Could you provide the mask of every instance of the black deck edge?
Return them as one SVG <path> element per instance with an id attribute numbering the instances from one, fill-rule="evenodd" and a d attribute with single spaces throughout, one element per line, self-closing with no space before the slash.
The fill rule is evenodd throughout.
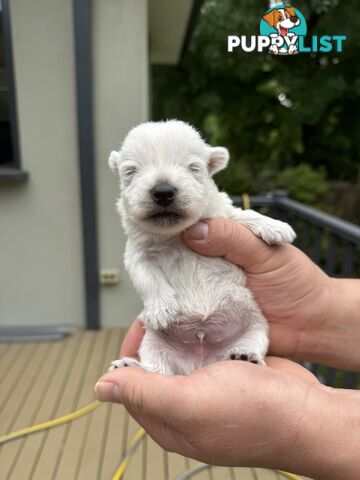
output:
<path id="1" fill-rule="evenodd" d="M 66 324 L 55 324 L 53 325 L 46 325 L 12 326 L 0 327 L 0 343 L 5 342 L 21 342 L 44 341 L 54 341 L 62 339 L 67 336 L 72 334 L 76 329 L 74 326 Z"/>

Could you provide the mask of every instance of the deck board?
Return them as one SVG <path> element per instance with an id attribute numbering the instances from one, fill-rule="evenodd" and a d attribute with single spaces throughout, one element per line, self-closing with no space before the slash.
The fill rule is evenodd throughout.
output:
<path id="1" fill-rule="evenodd" d="M 110 405 L 110 419 L 108 426 L 105 450 L 103 455 L 102 474 L 99 478 L 110 479 L 116 468 L 120 462 L 121 455 L 125 452 L 127 439 L 124 434 L 126 424 L 128 420 L 128 416 L 124 408 L 119 405 Z"/>
<path id="2" fill-rule="evenodd" d="M 73 337 L 68 341 L 55 342 L 60 346 L 61 350 L 60 358 L 54 369 L 52 381 L 47 386 L 47 391 L 34 423 L 38 423 L 49 420 L 58 416 L 59 414 L 58 410 L 61 397 L 68 379 L 68 371 L 75 358 L 77 343 Z M 21 453 L 18 457 L 16 466 L 10 478 L 13 480 L 20 478 L 24 471 L 28 472 L 28 477 L 32 478 L 35 469 L 43 448 L 48 436 L 49 432 L 45 431 L 24 439 L 24 446 Z M 20 439 L 13 444 L 21 442 Z"/>
<path id="3" fill-rule="evenodd" d="M 0 412 L 2 412 L 6 404 L 13 393 L 22 375 L 26 374 L 26 370 L 30 368 L 30 360 L 35 352 L 37 346 L 33 344 L 29 344 L 22 348 L 18 345 L 11 351 L 10 362 L 7 358 L 2 362 L 5 368 L 5 363 L 8 369 L 4 371 L 0 381 L 0 390 L 2 393 L 0 400 Z M 1 417 L 0 419 L 0 428 L 4 429 L 4 425 L 1 424 Z"/>
<path id="4" fill-rule="evenodd" d="M 169 475 L 170 479 L 177 479 L 175 478 L 186 470 L 186 465 L 184 457 L 180 455 L 174 453 L 170 453 L 168 454 L 169 466 Z"/>
<path id="5" fill-rule="evenodd" d="M 34 407 L 33 403 L 34 395 L 38 386 L 37 377 L 43 373 L 46 355 L 50 349 L 50 345 L 45 344 L 35 347 L 36 354 L 32 363 L 30 360 L 26 363 L 21 362 L 21 357 L 17 360 L 17 364 L 14 373 L 15 376 L 20 367 L 17 377 L 10 380 L 11 386 L 8 391 L 2 384 L 5 394 L 1 407 L 0 420 L 0 431 L 7 433 L 20 428 L 26 425 L 32 424 L 31 421 L 34 416 Z M 13 443 L 7 446 L 6 454 L 0 450 L 0 462 L 3 478 L 7 478 L 11 473 L 18 446 Z"/>
<path id="6" fill-rule="evenodd" d="M 41 345 L 37 352 L 39 359 L 39 367 L 38 374 L 35 378 L 35 381 L 30 383 L 30 389 L 27 393 L 26 398 L 23 399 L 23 404 L 20 412 L 17 414 L 16 419 L 8 430 L 10 431 L 17 430 L 25 425 L 31 425 L 38 423 L 37 418 L 47 391 L 48 386 L 51 381 L 54 369 L 61 353 L 61 344 L 57 344 L 53 346 L 47 345 Z M 17 472 L 18 459 L 22 452 L 26 441 L 24 438 L 16 442 L 12 442 L 7 448 L 6 457 L 0 460 L 2 467 L 2 473 L 5 478 L 16 478 Z M 49 354 L 51 349 L 51 356 Z"/>
<path id="7" fill-rule="evenodd" d="M 256 475 L 257 478 L 263 480 L 279 480 L 279 474 L 275 472 L 269 470 L 259 469 L 255 469 Z"/>
<path id="8" fill-rule="evenodd" d="M 69 366 L 68 375 L 68 380 L 63 391 L 60 394 L 60 401 L 57 409 L 56 416 L 63 415 L 72 411 L 79 407 L 78 403 L 79 391 L 79 385 L 82 386 L 82 379 L 85 375 L 88 368 L 94 343 L 96 337 L 94 332 L 84 332 L 77 347 L 74 364 Z M 67 424 L 47 431 L 47 437 L 42 449 L 38 457 L 29 480 L 46 479 L 54 479 L 55 477 L 59 461 L 62 455 L 68 433 L 69 425 Z M 89 402 L 93 399 L 89 397 Z"/>
<path id="9" fill-rule="evenodd" d="M 20 345 L 16 344 L 8 344 L 0 343 L 0 387 L 3 380 L 6 374 L 8 374 L 10 367 L 21 350 L 20 349 Z"/>
<path id="10" fill-rule="evenodd" d="M 99 331 L 80 331 L 61 341 L 37 343 L 0 343 L 0 435 L 66 414 L 94 401 L 94 385 L 97 379 L 107 368 L 111 360 L 117 357 L 124 331 L 118 329 L 106 329 Z M 110 480 L 139 425 L 130 417 L 121 405 L 104 404 L 94 412 L 71 423 L 14 441 L 0 447 L 0 471 L 2 480 L 69 480 Z M 188 469 L 200 463 L 163 450 L 149 437 L 145 436 L 124 476 L 124 480 L 175 480 Z M 192 480 L 280 480 L 281 476 L 273 472 L 257 469 L 215 467 L 193 476 Z"/>
<path id="11" fill-rule="evenodd" d="M 96 477 L 97 473 L 98 457 L 102 439 L 101 428 L 97 431 L 93 431 L 92 424 L 97 420 L 100 415 L 101 419 L 106 412 L 106 408 L 94 412 L 93 414 L 84 416 L 79 420 L 68 425 L 67 433 L 64 440 L 65 445 L 57 461 L 58 466 L 54 480 L 58 480 L 72 478 L 75 480 L 85 478 L 90 480 Z M 105 369 L 107 349 L 111 349 L 111 354 L 116 350 L 109 345 L 111 339 L 110 335 L 111 331 L 103 330 L 97 334 L 90 356 L 90 366 L 86 370 L 81 387 L 79 387 L 79 395 L 75 409 L 95 400 L 93 389 L 97 379 Z M 82 462 L 85 452 L 88 453 L 86 462 Z M 91 384 L 92 388 L 88 388 Z"/>

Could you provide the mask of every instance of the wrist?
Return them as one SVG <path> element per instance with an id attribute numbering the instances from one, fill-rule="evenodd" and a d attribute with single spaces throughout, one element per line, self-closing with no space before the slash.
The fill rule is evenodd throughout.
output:
<path id="1" fill-rule="evenodd" d="M 321 293 L 317 299 L 316 306 L 311 322 L 302 333 L 302 340 L 294 358 L 311 361 L 346 370 L 360 371 L 360 350 L 358 346 L 360 342 L 360 280 L 355 280 L 326 277 L 326 281 L 322 284 Z"/>
<path id="2" fill-rule="evenodd" d="M 325 363 L 335 367 L 360 372 L 360 352 L 359 348 L 360 338 L 360 280 L 350 279 L 329 278 L 329 292 L 330 296 L 329 301 L 328 318 L 326 322 L 327 336 L 329 347 L 327 352 L 330 362 Z"/>
<path id="3" fill-rule="evenodd" d="M 351 480 L 356 480 L 360 478 L 360 457 L 358 451 L 360 443 L 360 392 L 333 389 L 316 384 L 307 394 L 301 416 L 297 418 L 296 423 L 293 427 L 296 433 L 293 443 L 292 462 L 294 466 L 293 471 L 319 480 L 337 480 L 342 477 Z"/>

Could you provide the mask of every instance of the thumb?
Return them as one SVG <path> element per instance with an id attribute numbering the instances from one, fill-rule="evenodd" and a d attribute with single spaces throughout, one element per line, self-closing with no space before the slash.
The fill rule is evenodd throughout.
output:
<path id="1" fill-rule="evenodd" d="M 121 403 L 132 413 L 142 415 L 148 415 L 156 417 L 165 421 L 171 418 L 171 423 L 178 418 L 182 417 L 181 413 L 185 404 L 184 399 L 184 377 L 179 376 L 173 377 L 145 371 L 141 368 L 123 367 L 110 372 L 102 376 L 95 386 L 95 392 L 98 400 L 108 402 Z"/>
<path id="2" fill-rule="evenodd" d="M 193 250 L 203 255 L 223 257 L 229 261 L 243 267 L 247 272 L 254 273 L 260 273 L 275 269 L 284 264 L 287 257 L 288 245 L 275 245 L 269 246 L 247 228 L 229 219 L 213 219 L 199 222 L 185 231 L 183 237 L 186 244 Z"/>

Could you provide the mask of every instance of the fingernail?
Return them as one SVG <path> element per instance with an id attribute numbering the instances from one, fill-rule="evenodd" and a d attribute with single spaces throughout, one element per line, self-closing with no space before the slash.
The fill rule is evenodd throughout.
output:
<path id="1" fill-rule="evenodd" d="M 120 400 L 120 396 L 119 387 L 117 384 L 109 382 L 100 382 L 100 381 L 96 383 L 95 388 L 95 393 L 98 400 L 101 401 L 105 402 L 112 401 L 118 401 Z"/>
<path id="2" fill-rule="evenodd" d="M 208 236 L 208 226 L 206 223 L 202 222 L 198 222 L 198 223 L 186 230 L 185 233 L 186 238 L 190 239 L 191 240 L 198 240 L 196 241 L 206 240 Z"/>

